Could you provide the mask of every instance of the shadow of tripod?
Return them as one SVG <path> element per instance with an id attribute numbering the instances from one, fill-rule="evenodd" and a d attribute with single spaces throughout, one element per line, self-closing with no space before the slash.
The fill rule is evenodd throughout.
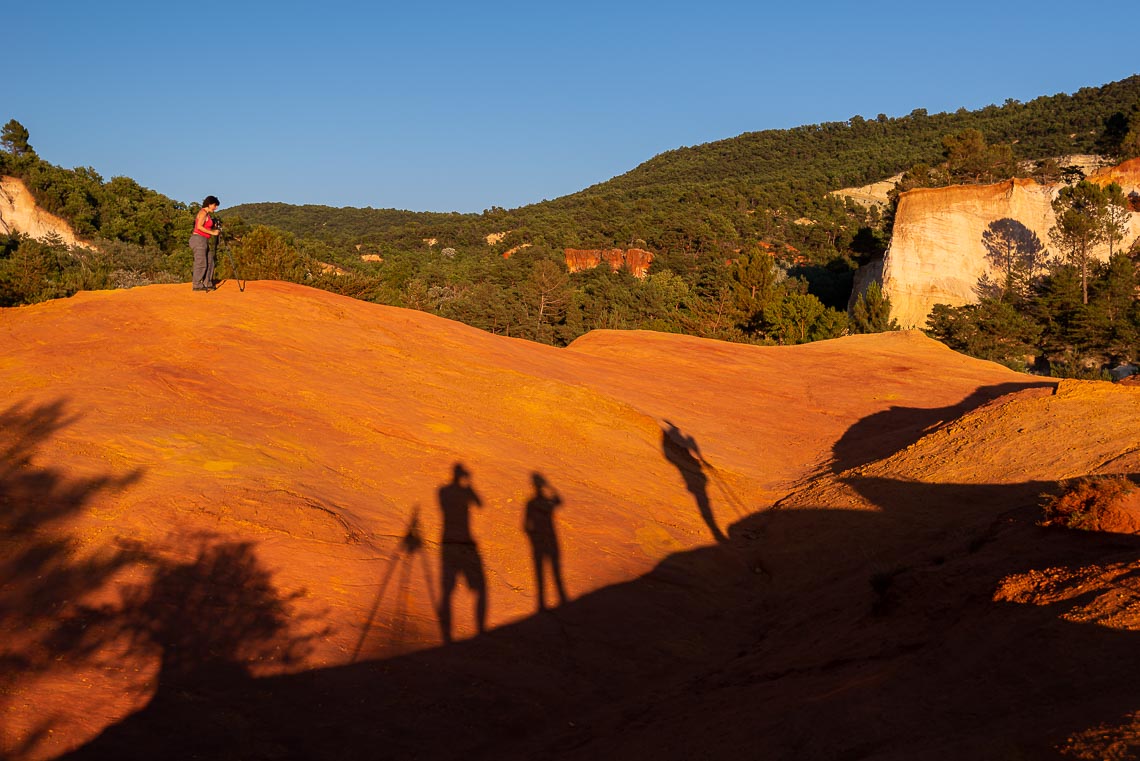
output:
<path id="1" fill-rule="evenodd" d="M 411 574 L 415 556 L 419 554 L 433 611 L 438 609 L 434 593 L 434 583 L 426 557 L 421 551 L 424 543 L 420 533 L 418 515 L 419 509 L 418 504 L 414 509 L 406 531 L 394 553 L 390 556 L 388 566 L 374 600 L 368 617 L 353 652 L 350 662 L 356 661 L 370 632 L 392 578 L 398 574 L 400 579 L 396 593 L 396 600 L 392 618 L 393 624 L 391 635 L 391 642 L 401 641 L 405 635 L 411 591 L 410 586 Z"/>

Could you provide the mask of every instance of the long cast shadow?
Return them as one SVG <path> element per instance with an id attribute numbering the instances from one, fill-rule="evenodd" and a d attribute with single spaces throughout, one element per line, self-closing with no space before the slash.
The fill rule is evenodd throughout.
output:
<path id="1" fill-rule="evenodd" d="M 998 398 L 1014 392 L 1036 389 L 1036 393 L 1047 393 L 1056 386 L 1056 380 L 1029 380 L 1025 381 L 1004 383 L 981 387 L 959 403 L 938 408 L 894 407 L 865 417 L 849 428 L 833 448 L 832 472 L 837 473 L 886 457 L 914 443 L 932 430 Z"/>
<path id="2" fill-rule="evenodd" d="M 883 513 L 814 509 L 765 512 L 733 526 L 730 540 L 767 554 L 773 575 L 758 583 L 713 547 L 672 556 L 646 577 L 587 595 L 558 609 L 557 618 L 537 617 L 465 641 L 409 656 L 270 679 L 228 676 L 207 691 L 170 693 L 77 753 L 74 758 L 194 758 L 185 748 L 208 749 L 218 758 L 404 758 L 443 759 L 628 757 L 630 753 L 666 758 L 738 759 L 746 748 L 757 758 L 1010 758 L 1046 758 L 1069 735 L 1134 712 L 1137 634 L 1064 619 L 1082 600 L 1042 607 L 993 601 L 995 590 L 1008 575 L 1107 561 L 1136 565 L 1140 558 L 1138 539 L 1039 528 L 1023 514 L 1044 484 L 937 486 L 875 480 L 856 487 L 884 497 Z M 916 520 L 909 507 L 967 499 L 979 514 L 948 537 L 935 521 Z M 872 566 L 852 562 L 847 546 L 887 535 L 895 549 L 882 548 L 891 584 L 876 587 Z M 788 603 L 806 589 L 841 608 L 829 615 L 830 636 L 820 636 L 820 621 Z M 740 707 L 722 714 L 701 710 L 709 702 Z M 237 719 L 241 734 L 226 729 Z M 773 544 L 797 536 L 792 546 Z"/>
<path id="3" fill-rule="evenodd" d="M 409 600 L 411 593 L 411 578 L 416 557 L 420 557 L 425 586 L 432 601 L 432 608 L 438 611 L 439 607 L 434 598 L 434 584 L 423 548 L 424 544 L 419 525 L 418 505 L 413 510 L 406 530 L 397 547 L 388 559 L 388 563 L 369 612 L 352 654 L 351 661 L 355 662 L 360 656 L 376 621 L 391 582 L 398 573 L 396 596 L 392 617 L 393 629 L 391 635 L 394 644 L 399 642 L 406 632 L 404 628 L 409 614 Z"/>
<path id="4" fill-rule="evenodd" d="M 315 616 L 296 614 L 293 604 L 305 595 L 304 589 L 283 595 L 274 585 L 271 572 L 261 564 L 252 543 L 224 541 L 205 536 L 195 557 L 188 562 L 152 561 L 154 572 L 148 580 L 123 589 L 120 602 L 89 610 L 85 616 L 87 635 L 99 643 L 126 640 L 134 659 L 158 658 L 159 668 L 152 685 L 153 697 L 142 711 L 107 730 L 83 752 L 97 758 L 161 756 L 206 759 L 279 757 L 283 750 L 271 743 L 249 749 L 239 740 L 245 707 L 231 703 L 237 693 L 243 701 L 272 703 L 273 695 L 264 689 L 270 685 L 251 676 L 251 666 L 285 668 L 304 661 L 314 641 L 329 634 L 329 629 L 311 625 Z M 194 731 L 185 723 L 210 722 L 215 731 Z M 154 732 L 167 737 L 161 751 L 154 747 Z"/>
<path id="5" fill-rule="evenodd" d="M 568 601 L 562 577 L 561 554 L 554 518 L 554 511 L 562 506 L 562 498 L 541 473 L 536 472 L 531 475 L 535 493 L 527 503 L 524 512 L 524 530 L 530 543 L 535 570 L 538 607 L 539 611 L 546 610 L 546 570 L 549 566 L 551 579 L 558 597 L 558 605 L 563 605 Z"/>
<path id="6" fill-rule="evenodd" d="M 678 471 L 682 477 L 687 489 L 693 497 L 697 505 L 699 514 L 715 540 L 720 543 L 727 542 L 727 537 L 718 524 L 712 508 L 708 487 L 710 479 L 705 470 L 713 471 L 703 456 L 695 439 L 681 431 L 674 423 L 665 420 L 666 427 L 662 429 L 662 451 L 665 457 Z"/>
<path id="7" fill-rule="evenodd" d="M 1134 584 L 1140 601 L 1140 538 L 1037 527 L 1037 499 L 1055 484 L 927 484 L 848 475 L 844 483 L 879 509 L 839 510 L 810 504 L 762 511 L 731 525 L 726 538 L 737 552 L 725 553 L 718 545 L 672 555 L 642 578 L 590 593 L 549 612 L 426 652 L 260 680 L 245 673 L 218 671 L 208 685 L 161 689 L 152 704 L 68 757 L 75 758 L 200 758 L 204 748 L 212 758 L 383 759 L 663 758 L 948 759 L 1054 758 L 1067 739 L 1103 723 L 1121 722 L 1140 707 L 1133 688 L 1140 671 L 1137 633 L 1088 619 L 1085 612 L 1108 586 L 1085 585 L 1061 602 L 1037 605 L 1001 594 L 1010 578 L 1102 565 L 1126 570 L 1112 582 Z M 763 555 L 768 573 L 759 577 L 728 555 Z"/>
<path id="8" fill-rule="evenodd" d="M 443 520 L 441 542 L 441 597 L 439 605 L 439 619 L 444 642 L 452 642 L 452 597 L 461 575 L 470 591 L 476 595 L 475 620 L 477 631 L 482 634 L 486 628 L 487 604 L 487 587 L 482 559 L 470 528 L 470 508 L 483 506 L 482 500 L 472 486 L 470 473 L 463 464 L 458 462 L 453 465 L 452 480 L 438 489 L 438 498 Z"/>

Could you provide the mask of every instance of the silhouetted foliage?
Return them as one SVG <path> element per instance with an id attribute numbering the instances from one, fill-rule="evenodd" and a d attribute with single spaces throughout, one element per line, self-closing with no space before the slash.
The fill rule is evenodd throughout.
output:
<path id="1" fill-rule="evenodd" d="M 1035 278 L 1044 266 L 1045 248 L 1036 234 L 1022 223 L 1011 218 L 1003 218 L 990 223 L 982 234 L 982 242 L 991 266 L 1003 274 L 1003 279 L 997 283 L 979 283 L 983 295 L 1005 299 L 1020 300 L 1026 298 Z"/>
<path id="2" fill-rule="evenodd" d="M 87 595 L 99 591 L 120 571 L 145 559 L 142 551 L 125 541 L 116 549 L 90 549 L 69 531 L 69 523 L 97 496 L 127 488 L 141 477 L 139 472 L 74 478 L 44 460 L 40 450 L 47 441 L 78 419 L 63 400 L 43 404 L 15 403 L 0 413 L 0 534 L 4 549 L 0 556 L 0 633 L 0 714 L 20 702 L 20 687 L 66 661 L 68 668 L 79 668 L 93 657 L 96 647 L 83 639 L 82 602 Z M 44 723 L 26 742 L 28 751 L 51 729 L 52 715 L 39 716 Z"/>

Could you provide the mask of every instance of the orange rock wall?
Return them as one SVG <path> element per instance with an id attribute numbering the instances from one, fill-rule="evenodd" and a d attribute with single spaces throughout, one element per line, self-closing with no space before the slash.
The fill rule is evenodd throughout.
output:
<path id="1" fill-rule="evenodd" d="M 573 249 L 569 248 L 564 250 L 567 267 L 571 273 L 595 268 L 604 260 L 614 272 L 625 266 L 635 277 L 642 278 L 647 277 L 649 266 L 655 257 L 652 252 L 637 248 L 625 249 L 616 248 L 596 250 Z"/>

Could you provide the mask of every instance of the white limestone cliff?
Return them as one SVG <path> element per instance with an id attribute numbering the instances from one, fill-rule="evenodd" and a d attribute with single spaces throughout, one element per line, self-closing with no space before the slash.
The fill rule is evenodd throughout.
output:
<path id="1" fill-rule="evenodd" d="M 3 175 L 0 179 L 0 233 L 9 235 L 19 233 L 41 241 L 56 235 L 65 245 L 90 247 L 78 239 L 67 222 L 62 219 L 39 208 L 27 187 L 20 179 Z"/>
<path id="2" fill-rule="evenodd" d="M 1032 180 L 1018 179 L 990 185 L 973 185 L 908 191 L 900 197 L 890 246 L 882 263 L 881 283 L 884 294 L 891 299 L 892 314 L 903 328 L 925 328 L 927 316 L 936 303 L 958 306 L 977 302 L 977 284 L 984 275 L 1001 280 L 987 254 L 986 233 L 1007 224 L 1039 240 L 1043 255 L 1055 255 L 1048 235 L 1056 220 L 1051 203 L 1064 185 L 1041 185 Z M 1126 195 L 1140 196 L 1140 158 L 1090 174 L 1089 180 L 1105 185 L 1114 181 L 1122 186 Z M 1123 241 L 1116 242 L 1116 248 L 1127 247 L 1140 236 L 1140 213 L 1128 212 Z M 1094 249 L 1094 256 L 1103 261 L 1108 257 L 1109 248 L 1107 242 Z"/>

